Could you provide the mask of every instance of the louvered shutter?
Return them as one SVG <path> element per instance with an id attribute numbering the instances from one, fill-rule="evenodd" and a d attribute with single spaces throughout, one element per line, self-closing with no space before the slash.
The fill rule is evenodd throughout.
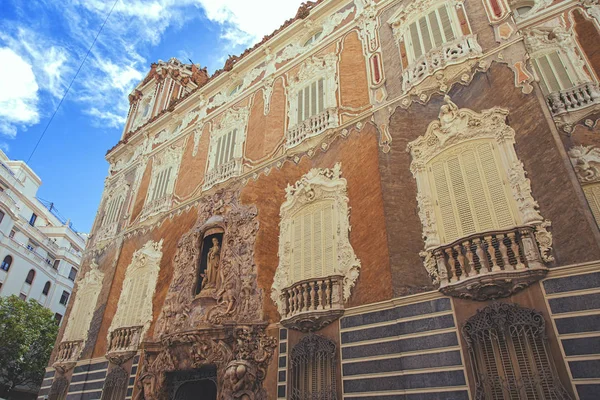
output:
<path id="1" fill-rule="evenodd" d="M 466 183 L 463 176 L 463 167 L 458 156 L 447 159 L 447 166 L 450 184 L 450 189 L 453 196 L 456 212 L 457 221 L 460 227 L 459 232 L 462 237 L 476 232 L 474 217 L 471 206 L 469 203 L 469 195 L 467 191 Z"/>
<path id="2" fill-rule="evenodd" d="M 441 46 L 443 43 L 443 39 L 437 15 L 439 14 L 434 11 L 432 11 L 428 16 L 429 21 L 431 28 L 432 36 L 436 47 Z"/>
<path id="3" fill-rule="evenodd" d="M 546 94 L 552 93 L 573 87 L 575 83 L 571 78 L 565 65 L 558 51 L 554 51 L 547 54 L 536 58 L 533 63 L 535 69 L 537 73 L 541 78 L 542 88 Z"/>
<path id="4" fill-rule="evenodd" d="M 598 225 L 600 225 L 600 183 L 596 183 L 583 186 L 583 190 L 591 210 Z"/>
<path id="5" fill-rule="evenodd" d="M 415 60 L 419 58 L 423 53 L 423 50 L 421 45 L 419 32 L 418 29 L 416 22 L 410 25 L 410 35 L 411 39 L 410 42 L 412 46 L 414 58 Z"/>
<path id="6" fill-rule="evenodd" d="M 448 181 L 446 177 L 445 166 L 443 162 L 438 162 L 431 167 L 433 182 L 433 186 L 437 195 L 436 200 L 439 211 L 439 215 L 443 229 L 442 241 L 446 242 L 452 240 L 446 238 L 453 238 L 458 237 L 458 230 L 454 215 L 453 202 L 449 187 Z"/>
<path id="7" fill-rule="evenodd" d="M 480 159 L 480 163 L 485 179 L 484 189 L 487 189 L 487 193 L 489 197 L 490 205 L 496 220 L 494 224 L 493 228 L 498 229 L 514 226 L 516 222 L 511 211 L 509 203 L 510 195 L 505 187 L 501 174 L 500 164 L 494 155 L 494 149 L 492 143 L 486 143 L 478 146 L 477 149 Z"/>
<path id="8" fill-rule="evenodd" d="M 561 84 L 562 90 L 570 88 L 574 86 L 574 82 L 570 78 L 565 65 L 562 59 L 556 50 L 548 55 L 551 64 L 556 75 L 557 79 Z"/>
<path id="9" fill-rule="evenodd" d="M 292 265 L 292 275 L 293 281 L 297 281 L 302 280 L 302 238 L 302 215 L 297 215 L 292 222 Z"/>
<path id="10" fill-rule="evenodd" d="M 422 40 L 424 52 L 427 53 L 433 48 L 428 25 L 426 16 L 421 18 L 419 20 L 419 25 L 420 35 Z"/>
<path id="11" fill-rule="evenodd" d="M 324 89 L 325 83 L 324 79 L 320 79 L 318 82 L 318 97 L 317 95 L 318 102 L 318 106 L 317 113 L 321 113 L 325 108 L 324 104 L 325 102 L 325 93 Z"/>
<path id="12" fill-rule="evenodd" d="M 446 6 L 442 6 L 437 10 L 439 14 L 444 33 L 446 43 L 452 41 L 457 38 L 456 37 L 453 31 L 452 22 L 450 15 Z"/>

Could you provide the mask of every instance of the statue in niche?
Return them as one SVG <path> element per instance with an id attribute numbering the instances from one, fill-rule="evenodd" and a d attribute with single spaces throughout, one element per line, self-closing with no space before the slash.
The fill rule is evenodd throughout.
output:
<path id="1" fill-rule="evenodd" d="M 205 296 L 216 298 L 223 286 L 224 281 L 223 276 L 223 272 L 221 268 L 221 246 L 223 235 L 222 233 L 216 233 L 207 236 L 203 239 L 196 293 Z"/>

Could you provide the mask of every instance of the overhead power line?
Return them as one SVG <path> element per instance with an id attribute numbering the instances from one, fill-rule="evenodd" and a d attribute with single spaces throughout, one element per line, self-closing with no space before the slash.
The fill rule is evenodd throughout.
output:
<path id="1" fill-rule="evenodd" d="M 103 22 L 93 41 L 88 49 L 86 54 L 79 66 L 76 72 L 57 106 L 52 115 L 41 134 L 35 146 L 27 160 L 27 164 L 28 164 L 36 151 L 39 145 L 46 133 L 49 127 L 63 102 L 72 86 L 75 80 L 79 74 L 91 51 L 108 20 L 114 9 L 119 0 L 115 0 L 111 8 Z"/>

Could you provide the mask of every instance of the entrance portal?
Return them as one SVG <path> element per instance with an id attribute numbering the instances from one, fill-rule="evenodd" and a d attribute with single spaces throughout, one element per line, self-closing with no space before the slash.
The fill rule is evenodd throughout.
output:
<path id="1" fill-rule="evenodd" d="M 184 371 L 178 371 L 167 374 L 168 383 L 170 398 L 174 400 L 217 400 L 217 373 L 216 366 L 211 365 L 199 369 Z"/>

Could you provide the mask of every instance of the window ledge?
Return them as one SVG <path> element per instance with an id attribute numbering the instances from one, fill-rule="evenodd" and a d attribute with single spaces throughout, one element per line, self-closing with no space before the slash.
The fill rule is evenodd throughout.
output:
<path id="1" fill-rule="evenodd" d="M 482 54 L 482 50 L 476 39 L 476 35 L 473 34 L 462 37 L 431 50 L 413 62 L 409 64 L 402 74 L 403 84 L 403 90 L 407 91 L 437 71 L 442 69 L 450 65 L 459 63 Z"/>
<path id="2" fill-rule="evenodd" d="M 242 167 L 242 158 L 234 158 L 226 163 L 219 166 L 207 172 L 205 178 L 205 182 L 203 186 L 203 190 L 207 190 L 213 186 L 217 184 L 225 181 L 233 177 L 240 175 Z"/>
<path id="3" fill-rule="evenodd" d="M 101 227 L 98 231 L 96 235 L 97 237 L 97 241 L 100 241 L 112 238 L 116 235 L 118 226 L 118 221 L 111 223 Z"/>
<path id="4" fill-rule="evenodd" d="M 170 208 L 171 205 L 172 195 L 168 195 L 159 199 L 157 199 L 145 205 L 142 212 L 140 219 L 143 220 L 148 218 L 161 212 L 166 211 Z"/>
<path id="5" fill-rule="evenodd" d="M 537 243 L 545 240 L 549 234 L 542 225 L 538 227 L 528 226 L 471 235 L 444 246 L 434 249 L 429 252 L 435 260 L 440 281 L 440 292 L 450 296 L 481 301 L 493 300 L 498 298 L 507 297 L 543 278 L 549 270 L 543 263 L 544 253 L 547 249 Z"/>
<path id="6" fill-rule="evenodd" d="M 343 294 L 343 281 L 344 277 L 339 274 L 328 277 L 310 279 L 298 282 L 282 290 L 282 295 L 284 307 L 284 311 L 281 320 L 282 325 L 288 328 L 298 330 L 304 332 L 312 332 L 317 331 L 328 325 L 343 315 L 344 311 Z"/>
<path id="7" fill-rule="evenodd" d="M 338 126 L 337 109 L 335 108 L 329 108 L 316 115 L 309 118 L 289 129 L 286 135 L 286 147 L 291 148 L 298 145 L 308 138 L 318 135 L 328 129 Z"/>

